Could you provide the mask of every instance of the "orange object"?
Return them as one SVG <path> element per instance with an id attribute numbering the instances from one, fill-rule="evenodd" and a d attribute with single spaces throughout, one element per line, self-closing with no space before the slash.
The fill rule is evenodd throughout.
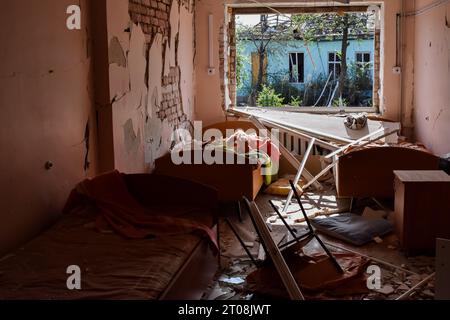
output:
<path id="1" fill-rule="evenodd" d="M 209 237 L 216 247 L 218 246 L 215 233 L 210 228 L 203 224 L 186 218 L 190 213 L 195 214 L 196 208 L 180 207 L 176 208 L 176 216 L 172 214 L 174 210 L 170 208 L 156 207 L 145 207 L 136 200 L 127 189 L 127 185 L 122 175 L 117 171 L 113 171 L 99 176 L 93 179 L 88 179 L 80 183 L 72 192 L 63 211 L 66 213 L 83 204 L 87 200 L 93 203 L 97 209 L 99 214 L 96 223 L 97 229 L 103 230 L 107 224 L 116 232 L 125 237 L 133 239 L 143 239 L 151 236 L 185 234 L 197 231 L 203 232 Z"/>

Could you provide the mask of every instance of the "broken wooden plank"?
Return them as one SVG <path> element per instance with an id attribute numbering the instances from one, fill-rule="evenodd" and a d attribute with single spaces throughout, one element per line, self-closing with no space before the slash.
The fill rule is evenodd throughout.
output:
<path id="1" fill-rule="evenodd" d="M 325 156 L 326 159 L 330 159 L 337 155 L 339 155 L 344 152 L 350 147 L 358 144 L 366 140 L 371 138 L 377 134 L 384 132 L 384 128 L 382 128 L 359 139 L 345 146 L 340 148 L 332 153 Z"/>
<path id="2" fill-rule="evenodd" d="M 247 203 L 250 210 L 250 213 L 253 218 L 255 225 L 259 232 L 261 236 L 260 240 L 264 242 L 266 250 L 272 261 L 281 278 L 286 289 L 289 295 L 292 300 L 305 300 L 305 299 L 299 287 L 277 245 L 276 245 L 264 220 L 261 213 L 255 203 L 256 202 L 251 202 L 247 199 L 245 199 Z"/>
<path id="3" fill-rule="evenodd" d="M 425 278 L 414 286 L 409 290 L 397 298 L 396 300 L 405 300 L 409 298 L 412 294 L 414 292 L 421 287 L 427 283 L 432 279 L 435 277 L 435 273 L 433 273 Z"/>

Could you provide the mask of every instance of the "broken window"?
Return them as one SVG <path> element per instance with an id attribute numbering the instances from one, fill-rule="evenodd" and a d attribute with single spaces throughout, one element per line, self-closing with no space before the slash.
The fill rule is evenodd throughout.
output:
<path id="1" fill-rule="evenodd" d="M 296 53 L 289 53 L 289 64 L 290 82 L 293 83 L 303 83 L 304 81 L 304 53 L 298 52 Z"/>
<path id="2" fill-rule="evenodd" d="M 339 53 L 337 52 L 330 52 L 328 56 L 328 65 L 329 75 L 330 73 L 333 79 L 337 79 L 340 76 L 341 72 L 341 58 Z"/>

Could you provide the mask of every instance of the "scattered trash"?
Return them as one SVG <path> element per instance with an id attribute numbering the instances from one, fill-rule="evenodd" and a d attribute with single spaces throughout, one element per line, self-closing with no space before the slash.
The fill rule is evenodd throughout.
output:
<path id="1" fill-rule="evenodd" d="M 434 298 L 435 294 L 430 290 L 426 290 L 422 292 L 423 295 Z"/>
<path id="2" fill-rule="evenodd" d="M 378 290 L 376 290 L 376 291 L 385 295 L 389 295 L 393 293 L 395 292 L 393 291 L 395 291 L 393 287 L 389 285 L 385 285 L 385 286 Z"/>
<path id="3" fill-rule="evenodd" d="M 225 290 L 221 288 L 220 287 L 217 283 L 216 285 L 212 291 L 209 294 L 206 299 L 209 300 L 215 300 L 218 298 L 230 293 L 230 291 L 225 289 Z"/>
<path id="4" fill-rule="evenodd" d="M 410 290 L 410 287 L 406 286 L 408 285 L 402 284 L 396 289 L 399 290 L 406 291 Z"/>
<path id="5" fill-rule="evenodd" d="M 383 238 L 383 245 L 376 245 L 370 241 L 363 250 L 369 250 L 369 256 L 390 262 L 390 264 L 380 266 L 382 270 L 382 289 L 354 295 L 335 297 L 339 299 L 374 300 L 394 300 L 403 295 L 429 275 L 434 272 L 434 261 L 433 257 L 417 256 L 408 258 L 403 256 L 399 250 L 399 241 L 394 235 Z M 243 249 L 227 228 L 222 228 L 221 237 L 223 251 L 222 268 L 218 273 L 214 285 L 203 298 L 210 300 L 235 300 L 240 301 L 254 299 L 248 287 L 247 277 L 257 269 L 245 255 L 238 254 Z M 348 204 L 337 205 L 335 196 L 321 196 L 327 192 L 321 191 L 321 195 L 308 192 L 308 197 L 313 200 L 309 202 L 305 201 L 304 205 L 308 215 L 323 217 L 332 215 L 336 216 L 337 211 Z M 250 248 L 256 260 L 261 261 L 265 260 L 265 254 L 256 234 L 250 224 L 240 224 L 236 222 L 246 246 Z M 268 209 L 264 214 L 270 227 L 275 243 L 279 245 L 289 240 L 285 227 L 276 215 L 271 216 L 272 210 Z M 302 219 L 297 202 L 293 201 L 288 209 L 287 220 L 301 235 L 303 230 Z M 427 300 L 434 299 L 434 281 L 431 281 L 414 290 L 412 295 L 407 298 L 413 300 Z M 372 226 L 374 219 L 387 222 L 386 218 L 391 216 L 388 211 L 377 211 L 366 207 L 364 216 Z M 317 253 L 317 245 L 313 244 L 310 248 L 306 248 L 302 255 L 309 255 Z M 279 199 L 274 201 L 277 207 L 283 208 L 283 200 Z M 262 195 L 260 201 L 273 198 L 267 195 Z M 345 247 L 340 240 L 333 237 L 335 243 Z M 390 260 L 389 258 L 397 255 L 401 258 Z M 319 294 L 318 298 L 323 299 L 326 295 Z M 314 203 L 320 204 L 321 210 Z M 374 234 L 370 239 L 380 235 Z M 379 265 L 374 259 L 373 264 Z M 223 247 L 225 242 L 227 248 Z"/>
<path id="6" fill-rule="evenodd" d="M 379 244 L 383 243 L 383 239 L 379 237 L 374 237 L 373 241 L 374 240 L 377 244 Z"/>
<path id="7" fill-rule="evenodd" d="M 231 292 L 229 293 L 224 295 L 217 298 L 216 300 L 229 300 L 235 296 L 236 294 L 235 292 Z"/>
<path id="8" fill-rule="evenodd" d="M 271 223 L 276 223 L 278 219 L 278 217 L 277 216 L 273 216 L 269 218 L 268 222 Z"/>
<path id="9" fill-rule="evenodd" d="M 219 281 L 222 282 L 235 285 L 239 285 L 244 283 L 245 281 L 245 280 L 239 277 L 227 278 L 223 276 L 220 279 L 219 277 Z"/>

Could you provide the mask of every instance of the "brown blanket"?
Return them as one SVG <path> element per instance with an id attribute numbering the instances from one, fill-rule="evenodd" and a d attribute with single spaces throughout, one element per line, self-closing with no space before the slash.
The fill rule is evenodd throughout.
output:
<path id="1" fill-rule="evenodd" d="M 195 232 L 200 232 L 208 236 L 217 249 L 217 238 L 213 230 L 207 226 L 194 220 L 186 218 L 190 213 L 194 213 L 199 209 L 191 208 L 176 208 L 176 215 L 171 215 L 163 208 L 154 208 L 142 206 L 129 192 L 122 176 L 118 171 L 112 171 L 92 179 L 88 179 L 80 183 L 72 192 L 63 211 L 67 214 L 87 201 L 94 204 L 98 211 L 99 215 L 96 221 L 96 225 L 97 229 L 101 230 L 108 226 L 117 233 L 125 237 L 132 239 L 142 239 L 152 236 L 162 236 L 184 234 Z"/>

